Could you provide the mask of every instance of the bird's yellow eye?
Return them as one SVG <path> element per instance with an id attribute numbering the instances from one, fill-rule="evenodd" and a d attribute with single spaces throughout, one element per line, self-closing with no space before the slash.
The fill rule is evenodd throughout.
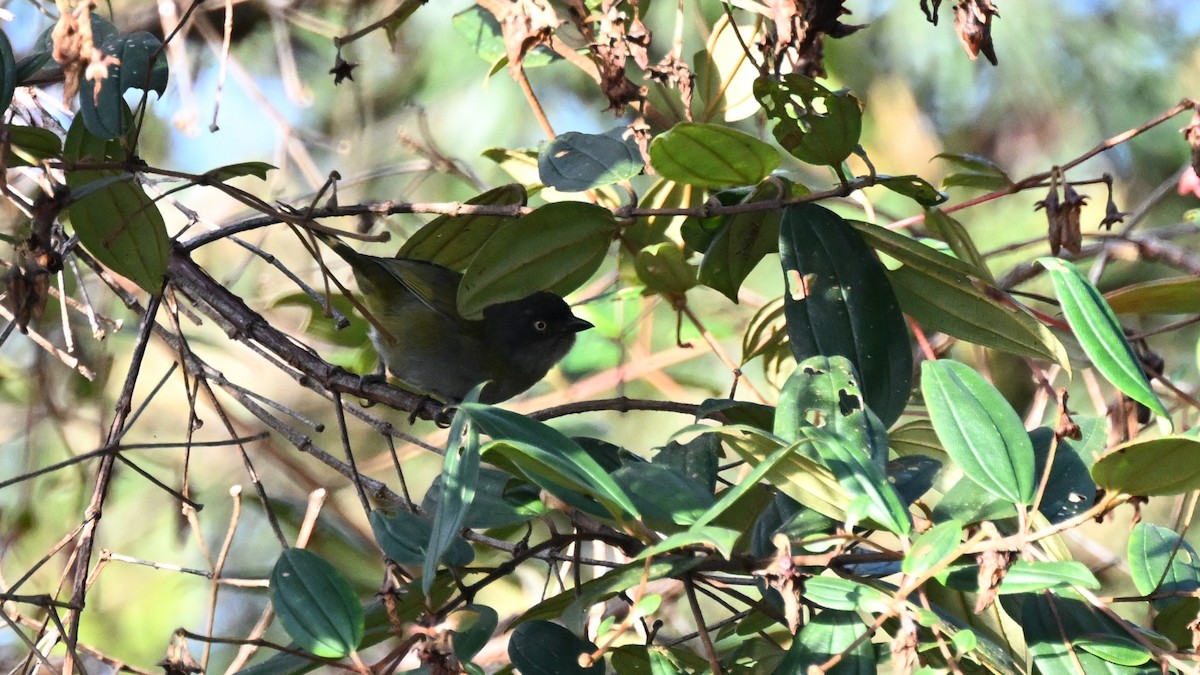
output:
<path id="1" fill-rule="evenodd" d="M 547 321 L 541 320 L 537 320 L 532 324 L 536 331 L 540 332 L 544 332 L 548 327 Z"/>

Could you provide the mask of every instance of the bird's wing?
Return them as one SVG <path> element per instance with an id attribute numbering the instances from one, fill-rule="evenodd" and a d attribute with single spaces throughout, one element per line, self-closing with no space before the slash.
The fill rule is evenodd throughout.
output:
<path id="1" fill-rule="evenodd" d="M 379 263 L 388 273 L 394 279 L 411 292 L 414 297 L 429 309 L 457 322 L 462 322 L 456 303 L 458 287 L 462 277 L 460 273 L 429 262 L 404 258 L 376 258 Z"/>

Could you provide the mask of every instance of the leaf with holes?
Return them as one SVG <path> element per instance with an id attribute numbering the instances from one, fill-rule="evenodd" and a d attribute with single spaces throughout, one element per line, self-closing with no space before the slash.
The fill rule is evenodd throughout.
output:
<path id="1" fill-rule="evenodd" d="M 908 401 L 912 379 L 912 357 L 908 330 L 883 266 L 861 237 L 842 217 L 816 204 L 799 204 L 786 207 L 780 229 L 780 249 L 787 293 L 784 306 L 791 349 L 798 362 L 816 355 L 845 357 L 853 364 L 866 405 L 876 414 L 886 429 L 900 416 Z"/>

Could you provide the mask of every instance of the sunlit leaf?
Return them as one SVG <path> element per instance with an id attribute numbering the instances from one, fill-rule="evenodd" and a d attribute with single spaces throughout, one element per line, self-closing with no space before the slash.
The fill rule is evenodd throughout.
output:
<path id="1" fill-rule="evenodd" d="M 1118 314 L 1180 314 L 1200 312 L 1200 277 L 1186 276 L 1152 281 L 1129 285 L 1105 294 L 1105 299 L 1112 310 Z"/>
<path id="2" fill-rule="evenodd" d="M 1129 572 L 1138 593 L 1148 596 L 1156 593 L 1162 596 L 1154 601 L 1155 606 L 1161 609 L 1171 604 L 1180 597 L 1192 594 L 1200 588 L 1200 560 L 1195 549 L 1173 530 L 1150 523 L 1142 522 L 1134 526 L 1127 545 Z"/>
<path id="3" fill-rule="evenodd" d="M 582 285 L 600 266 L 616 233 L 616 223 L 610 211 L 594 205 L 576 202 L 561 202 L 544 205 L 528 215 L 504 225 L 487 240 L 466 270 L 458 292 L 458 309 L 464 317 L 476 317 L 486 307 L 497 303 L 521 299 L 535 292 L 543 290 L 565 295 Z"/>
<path id="4" fill-rule="evenodd" d="M 777 150 L 754 137 L 729 127 L 707 124 L 681 123 L 654 138 L 649 148 L 650 162 L 656 172 L 669 179 L 698 186 L 710 187 L 756 184 L 767 176 L 779 165 L 781 158 Z"/>
<path id="5" fill-rule="evenodd" d="M 460 272 L 466 269 L 485 242 L 503 225 L 513 221 L 509 218 L 471 214 L 458 216 L 441 215 L 427 223 L 408 238 L 397 253 L 396 257 L 428 261 Z M 528 197 L 524 187 L 518 184 L 507 184 L 485 192 L 466 201 L 468 205 L 510 206 L 525 205 Z"/>
<path id="6" fill-rule="evenodd" d="M 862 128 L 862 111 L 858 100 L 846 91 L 831 91 L 815 81 L 798 73 L 789 73 L 780 78 L 760 77 L 754 82 L 754 94 L 775 124 L 773 134 L 783 148 L 802 161 L 816 165 L 839 166 L 857 148 Z"/>
<path id="7" fill-rule="evenodd" d="M 1119 390 L 1169 421 L 1169 414 L 1151 387 L 1137 357 L 1125 337 L 1124 331 L 1112 311 L 1094 286 L 1070 264 L 1054 257 L 1042 257 L 1037 260 L 1049 273 L 1064 315 L 1081 346 L 1097 370 Z"/>
<path id="8" fill-rule="evenodd" d="M 1031 504 L 1035 492 L 1034 457 L 1032 445 L 1019 417 L 999 392 L 970 367 L 954 360 L 925 361 L 922 365 L 921 389 L 935 430 L 946 451 L 967 477 L 992 494 L 1022 505 Z"/>

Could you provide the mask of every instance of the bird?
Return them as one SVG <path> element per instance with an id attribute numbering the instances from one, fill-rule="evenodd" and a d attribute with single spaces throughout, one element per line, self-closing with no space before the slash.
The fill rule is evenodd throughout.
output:
<path id="1" fill-rule="evenodd" d="M 539 291 L 517 300 L 494 304 L 483 309 L 481 319 L 466 319 L 457 310 L 457 294 L 464 275 L 441 265 L 418 259 L 378 257 L 360 253 L 334 236 L 313 231 L 326 245 L 352 268 L 365 310 L 373 317 L 369 335 L 381 363 L 401 384 L 448 404 L 460 403 L 475 386 L 485 382 L 478 401 L 490 404 L 503 402 L 529 389 L 569 352 L 579 332 L 595 327 L 591 323 L 574 315 L 565 300 L 552 292 Z"/>

